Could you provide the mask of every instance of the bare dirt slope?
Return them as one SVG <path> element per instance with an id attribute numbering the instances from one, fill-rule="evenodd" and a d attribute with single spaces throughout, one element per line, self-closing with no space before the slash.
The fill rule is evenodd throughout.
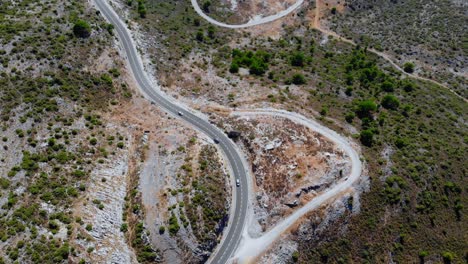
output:
<path id="1" fill-rule="evenodd" d="M 317 192 L 327 189 L 332 183 L 349 174 L 349 161 L 345 154 L 332 143 L 321 135 L 297 123 L 282 117 L 266 116 L 259 116 L 255 117 L 238 117 L 226 119 L 222 122 L 226 131 L 233 131 L 240 132 L 241 136 L 237 139 L 248 155 L 254 177 L 256 205 L 255 209 L 256 217 L 264 231 L 273 226 L 296 208 L 302 206 L 313 198 Z"/>

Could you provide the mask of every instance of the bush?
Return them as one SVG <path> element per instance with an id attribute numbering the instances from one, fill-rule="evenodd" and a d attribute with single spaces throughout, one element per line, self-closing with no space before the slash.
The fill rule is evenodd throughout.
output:
<path id="1" fill-rule="evenodd" d="M 406 62 L 403 66 L 403 70 L 407 73 L 411 73 L 410 74 L 414 72 L 415 65 L 414 64 L 410 62 Z"/>
<path id="2" fill-rule="evenodd" d="M 356 115 L 352 112 L 351 112 L 347 114 L 346 113 L 345 119 L 348 123 L 352 123 L 355 116 Z"/>
<path id="3" fill-rule="evenodd" d="M 299 73 L 297 73 L 292 76 L 291 82 L 296 85 L 301 85 L 306 83 L 305 77 L 301 74 Z"/>
<path id="4" fill-rule="evenodd" d="M 442 255 L 444 262 L 445 263 L 450 263 L 452 262 L 454 258 L 454 254 L 448 251 L 445 251 Z"/>
<path id="5" fill-rule="evenodd" d="M 416 85 L 413 82 L 408 80 L 404 80 L 402 83 L 402 86 L 405 92 L 411 92 L 416 89 Z"/>
<path id="6" fill-rule="evenodd" d="M 70 250 L 69 244 L 68 243 L 64 243 L 64 245 L 55 251 L 54 255 L 56 256 L 56 259 L 64 260 L 68 259 L 69 254 Z"/>
<path id="7" fill-rule="evenodd" d="M 91 28 L 89 24 L 85 21 L 81 20 L 79 20 L 74 24 L 73 31 L 74 35 L 81 38 L 88 38 L 91 34 Z"/>
<path id="8" fill-rule="evenodd" d="M 362 101 L 358 104 L 356 112 L 357 114 L 360 118 L 371 117 L 372 112 L 376 111 L 377 109 L 377 105 L 371 100 L 364 100 L 366 101 Z"/>
<path id="9" fill-rule="evenodd" d="M 110 24 L 106 24 L 105 27 L 108 32 L 110 35 L 114 35 L 113 29 L 114 31 L 114 25 L 109 23 Z"/>
<path id="10" fill-rule="evenodd" d="M 237 63 L 233 62 L 234 63 L 231 63 L 229 71 L 232 73 L 238 73 L 239 71 L 239 65 Z"/>
<path id="11" fill-rule="evenodd" d="M 305 57 L 303 53 L 301 52 L 295 52 L 291 57 L 291 64 L 292 66 L 303 67 L 305 63 Z"/>
<path id="12" fill-rule="evenodd" d="M 232 52 L 233 59 L 231 66 L 235 72 L 236 67 L 244 66 L 249 68 L 249 73 L 256 75 L 263 75 L 268 69 L 268 63 L 271 56 L 270 54 L 264 51 L 259 51 L 255 52 L 249 51 L 244 52 L 235 48 Z"/>
<path id="13" fill-rule="evenodd" d="M 200 42 L 204 41 L 204 35 L 202 31 L 200 29 L 196 34 L 196 40 L 200 41 Z"/>
<path id="14" fill-rule="evenodd" d="M 138 3 L 138 14 L 139 14 L 141 18 L 145 18 L 146 16 L 147 11 L 145 6 L 143 0 L 139 0 Z"/>
<path id="15" fill-rule="evenodd" d="M 328 112 L 328 108 L 324 107 L 323 106 L 320 112 L 320 115 L 325 116 L 326 116 Z"/>
<path id="16" fill-rule="evenodd" d="M 405 147 L 405 146 L 409 145 L 409 143 L 408 139 L 404 138 L 399 138 L 395 140 L 395 145 L 398 146 L 396 147 L 400 149 Z"/>
<path id="17" fill-rule="evenodd" d="M 208 34 L 207 34 L 210 39 L 214 39 L 215 37 L 215 27 L 211 25 L 208 28 Z"/>
<path id="18" fill-rule="evenodd" d="M 384 81 L 381 85 L 381 89 L 386 92 L 393 92 L 394 90 L 394 83 L 388 80 Z"/>
<path id="19" fill-rule="evenodd" d="M 373 132 L 370 130 L 365 130 L 360 133 L 360 140 L 362 144 L 368 147 L 371 147 L 373 143 Z"/>
<path id="20" fill-rule="evenodd" d="M 73 172 L 73 176 L 80 178 L 84 176 L 85 176 L 85 172 L 81 170 L 76 170 Z"/>
<path id="21" fill-rule="evenodd" d="M 91 138 L 89 142 L 90 142 L 91 145 L 96 145 L 97 143 L 97 139 L 95 138 Z"/>
<path id="22" fill-rule="evenodd" d="M 159 232 L 160 234 L 164 234 L 165 232 L 165 227 L 164 226 L 160 226 L 159 228 Z"/>
<path id="23" fill-rule="evenodd" d="M 169 220 L 169 232 L 172 236 L 176 235 L 180 228 L 177 218 L 173 212 Z"/>
<path id="24" fill-rule="evenodd" d="M 398 99 L 393 95 L 386 95 L 382 100 L 381 104 L 382 104 L 383 107 L 387 109 L 396 110 L 399 106 L 400 103 Z"/>
<path id="25" fill-rule="evenodd" d="M 258 75 L 262 75 L 266 72 L 267 68 L 266 64 L 262 62 L 256 60 L 254 61 L 253 61 L 249 68 L 249 73 L 251 74 Z"/>
<path id="26" fill-rule="evenodd" d="M 293 262 L 297 262 L 299 258 L 299 253 L 300 252 L 296 251 L 292 254 L 292 258 Z"/>
<path id="27" fill-rule="evenodd" d="M 6 189 L 10 186 L 10 182 L 9 180 L 4 178 L 0 178 L 0 188 L 5 189 Z"/>
<path id="28" fill-rule="evenodd" d="M 202 8 L 204 12 L 208 13 L 210 12 L 209 8 L 211 5 L 211 1 L 207 0 L 208 1 L 204 1 L 202 5 Z"/>

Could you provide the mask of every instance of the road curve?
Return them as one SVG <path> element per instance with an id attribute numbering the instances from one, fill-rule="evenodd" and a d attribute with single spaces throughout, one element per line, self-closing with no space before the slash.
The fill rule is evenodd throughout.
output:
<path id="1" fill-rule="evenodd" d="M 301 6 L 304 0 L 299 0 L 295 3 L 286 9 L 277 13 L 276 14 L 261 18 L 257 20 L 252 20 L 244 24 L 237 24 L 237 25 L 220 22 L 212 18 L 204 13 L 198 4 L 197 0 L 191 0 L 192 5 L 197 13 L 206 20 L 211 23 L 218 26 L 227 28 L 236 29 L 249 27 L 263 24 L 268 23 L 283 17 L 287 15 L 296 9 Z"/>
<path id="2" fill-rule="evenodd" d="M 313 120 L 308 119 L 300 114 L 276 109 L 244 109 L 230 113 L 234 116 L 254 116 L 259 115 L 263 116 L 267 115 L 286 118 L 303 125 L 331 140 L 336 146 L 347 154 L 351 163 L 351 170 L 349 175 L 334 185 L 329 189 L 320 193 L 309 202 L 302 207 L 298 209 L 284 219 L 260 237 L 256 238 L 250 238 L 246 230 L 244 236 L 244 240 L 235 256 L 242 263 L 246 260 L 253 259 L 258 256 L 263 252 L 303 216 L 307 213 L 319 207 L 324 204 L 330 199 L 336 197 L 341 193 L 352 187 L 360 178 L 362 171 L 362 163 L 358 152 L 354 149 L 349 141 L 345 137 Z"/>
<path id="3" fill-rule="evenodd" d="M 245 226 L 248 201 L 248 192 L 247 171 L 240 155 L 233 143 L 224 133 L 207 121 L 197 116 L 191 111 L 176 104 L 173 99 L 161 92 L 156 85 L 152 84 L 147 76 L 130 34 L 127 28 L 114 11 L 108 4 L 106 0 L 94 0 L 95 4 L 105 18 L 114 26 L 125 52 L 129 66 L 140 89 L 151 101 L 162 108 L 167 112 L 183 120 L 212 139 L 218 139 L 218 145 L 222 150 L 230 165 L 234 178 L 240 180 L 240 187 L 234 187 L 233 194 L 233 201 L 231 207 L 231 217 L 223 238 L 209 261 L 212 263 L 227 263 L 237 247 Z M 231 179 L 232 184 L 235 181 Z"/>

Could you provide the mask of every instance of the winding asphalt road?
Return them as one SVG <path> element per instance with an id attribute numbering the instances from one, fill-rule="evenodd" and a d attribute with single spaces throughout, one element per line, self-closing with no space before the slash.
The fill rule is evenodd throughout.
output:
<path id="1" fill-rule="evenodd" d="M 213 256 L 210 259 L 211 263 L 227 263 L 237 248 L 246 222 L 246 216 L 248 200 L 248 192 L 247 171 L 243 164 L 241 156 L 230 139 L 221 131 L 207 121 L 197 116 L 187 109 L 180 106 L 171 98 L 159 91 L 158 87 L 152 84 L 145 73 L 144 68 L 128 30 L 115 12 L 108 4 L 106 0 L 95 0 L 96 5 L 104 16 L 115 28 L 126 54 L 129 65 L 136 81 L 141 91 L 153 102 L 169 113 L 185 121 L 195 128 L 214 140 L 215 139 L 219 140 L 219 145 L 230 164 L 232 172 L 235 178 L 240 180 L 240 187 L 236 187 L 233 191 L 233 201 L 231 211 L 231 217 L 225 234 Z"/>
<path id="2" fill-rule="evenodd" d="M 296 9 L 301 6 L 304 0 L 299 0 L 288 8 L 273 15 L 262 17 L 258 19 L 252 20 L 244 24 L 227 24 L 216 20 L 205 14 L 200 7 L 197 0 L 191 0 L 192 5 L 197 13 L 206 20 L 211 23 L 218 26 L 228 28 L 234 29 L 243 28 L 259 25 L 271 22 L 287 15 Z"/>

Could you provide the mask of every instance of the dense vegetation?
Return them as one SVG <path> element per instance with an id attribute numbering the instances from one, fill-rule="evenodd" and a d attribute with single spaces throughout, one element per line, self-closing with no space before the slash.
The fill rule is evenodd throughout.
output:
<path id="1" fill-rule="evenodd" d="M 261 51 L 254 52 L 250 51 L 243 52 L 235 48 L 232 52 L 232 62 L 230 66 L 230 73 L 237 73 L 240 67 L 245 67 L 249 69 L 249 74 L 259 75 L 263 75 L 268 69 L 268 63 L 271 55 L 265 52 Z"/>

